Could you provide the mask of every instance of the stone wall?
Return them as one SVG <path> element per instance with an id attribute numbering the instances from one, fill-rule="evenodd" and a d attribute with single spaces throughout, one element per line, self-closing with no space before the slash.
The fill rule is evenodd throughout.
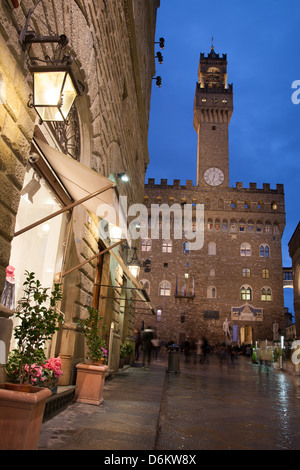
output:
<path id="1" fill-rule="evenodd" d="M 84 95 L 76 99 L 81 139 L 80 162 L 105 176 L 115 180 L 119 194 L 128 196 L 128 204 L 143 201 L 145 171 L 149 162 L 148 148 L 147 144 L 152 77 L 155 73 L 154 49 L 156 12 L 160 0 L 119 0 L 57 1 L 43 0 L 39 2 L 24 0 L 18 8 L 14 8 L 11 0 L 4 0 L 0 6 L 0 230 L 0 292 L 3 288 L 5 279 L 5 268 L 9 264 L 11 244 L 25 171 L 36 126 L 43 132 L 43 127 L 39 125 L 36 113 L 27 104 L 32 88 L 32 77 L 27 68 L 27 52 L 24 52 L 19 42 L 19 33 L 25 24 L 29 8 L 35 8 L 29 25 L 36 33 L 42 35 L 65 34 L 69 40 L 67 50 L 74 58 L 73 66 L 78 79 L 85 85 Z M 76 348 L 78 359 L 83 355 L 83 349 L 77 339 L 75 320 L 84 314 L 84 305 L 92 302 L 96 262 L 91 262 L 65 279 L 62 307 L 66 316 L 63 330 L 56 337 L 56 343 L 52 348 L 55 353 L 73 354 Z M 97 220 L 82 207 L 77 207 L 69 221 L 69 241 L 65 263 L 66 270 L 94 255 L 98 250 Z M 55 46 L 33 44 L 29 53 L 42 57 L 46 54 L 52 55 Z M 117 174 L 125 171 L 130 176 L 130 183 L 126 185 L 118 180 Z M 116 271 L 109 274 L 110 283 L 117 277 Z M 118 317 L 117 309 L 110 317 Z M 131 323 L 129 335 L 134 332 Z M 110 270 L 110 262 L 105 269 Z"/>
<path id="2" fill-rule="evenodd" d="M 241 183 L 237 183 L 235 188 L 221 188 L 206 191 L 193 185 L 191 181 L 181 184 L 179 179 L 168 185 L 164 178 L 159 185 L 151 178 L 145 186 L 145 202 L 150 213 L 152 204 L 165 204 L 170 206 L 179 204 L 204 204 L 204 243 L 201 249 L 184 252 L 183 247 L 184 239 L 175 239 L 171 228 L 172 249 L 168 252 L 162 250 L 163 238 L 161 232 L 159 239 L 152 239 L 151 251 L 141 251 L 141 261 L 151 260 L 151 272 L 141 269 L 140 278 L 141 282 L 148 281 L 151 301 L 156 308 L 162 310 L 161 318 L 136 316 L 137 326 L 140 327 L 143 320 L 156 328 L 160 337 L 167 340 L 206 335 L 212 343 L 217 343 L 224 338 L 222 325 L 226 317 L 234 324 L 253 327 L 253 339 L 273 339 L 272 327 L 274 320 L 279 323 L 281 332 L 284 332 L 284 318 L 281 243 L 281 238 L 285 225 L 285 216 L 283 186 L 278 184 L 276 189 L 271 189 L 267 183 L 260 190 L 254 183 L 245 189 Z M 231 307 L 239 307 L 246 303 L 241 297 L 241 289 L 242 285 L 251 286 L 252 298 L 248 303 L 252 306 L 263 309 L 263 321 L 231 321 Z M 169 281 L 171 290 L 168 296 L 159 296 L 159 285 L 164 280 Z M 261 292 L 264 287 L 270 288 L 272 293 L 271 301 L 261 301 Z M 251 251 L 250 256 L 241 256 L 242 243 L 249 243 Z M 260 245 L 268 245 L 271 255 L 267 258 L 261 257 Z M 250 278 L 243 277 L 242 272 L 243 268 L 250 269 Z M 268 269 L 269 279 L 262 278 L 262 269 Z M 214 255 L 209 249 L 213 242 L 216 251 Z M 212 289 L 215 289 L 215 298 L 211 298 Z M 186 295 L 181 294 L 186 285 Z M 151 239 L 151 228 L 147 234 Z M 184 280 L 187 273 L 188 279 Z"/>

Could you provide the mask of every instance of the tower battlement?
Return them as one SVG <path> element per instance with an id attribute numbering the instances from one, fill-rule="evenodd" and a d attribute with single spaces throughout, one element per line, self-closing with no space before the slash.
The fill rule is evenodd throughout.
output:
<path id="1" fill-rule="evenodd" d="M 192 180 L 181 181 L 180 179 L 174 179 L 172 183 L 168 184 L 168 179 L 161 179 L 160 183 L 156 183 L 155 178 L 148 178 L 148 183 L 145 184 L 145 187 L 158 188 L 165 188 L 172 189 L 170 188 L 179 189 L 197 189 L 199 186 L 194 185 Z M 249 187 L 244 187 L 243 182 L 236 182 L 235 188 L 234 186 L 227 189 L 231 191 L 236 190 L 241 191 L 271 193 L 284 194 L 284 184 L 276 184 L 276 189 L 272 189 L 270 186 L 270 183 L 263 183 L 261 188 L 257 187 L 257 183 L 249 183 Z"/>

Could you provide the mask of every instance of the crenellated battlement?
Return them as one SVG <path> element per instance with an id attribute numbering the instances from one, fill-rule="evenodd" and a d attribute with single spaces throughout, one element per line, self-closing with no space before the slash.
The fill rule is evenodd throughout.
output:
<path id="1" fill-rule="evenodd" d="M 272 189 L 270 186 L 270 183 L 263 183 L 262 188 L 258 188 L 256 183 L 249 183 L 249 187 L 244 187 L 243 182 L 236 182 L 235 187 L 230 187 L 226 189 L 231 190 L 256 192 L 284 194 L 284 184 L 276 184 L 276 189 Z M 148 183 L 145 184 L 146 187 L 159 188 L 165 188 L 172 189 L 170 188 L 179 189 L 189 189 L 198 188 L 198 186 L 194 185 L 192 180 L 187 180 L 184 182 L 179 179 L 174 179 L 172 184 L 168 184 L 168 179 L 161 179 L 160 183 L 156 183 L 155 178 L 148 178 Z"/>

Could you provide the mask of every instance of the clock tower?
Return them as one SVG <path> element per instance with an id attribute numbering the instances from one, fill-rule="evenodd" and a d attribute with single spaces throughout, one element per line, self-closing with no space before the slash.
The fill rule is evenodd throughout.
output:
<path id="1" fill-rule="evenodd" d="M 201 52 L 194 104 L 194 127 L 198 135 L 197 156 L 197 183 L 198 187 L 206 189 L 229 186 L 229 159 L 228 128 L 233 110 L 233 97 L 232 84 L 227 85 L 227 55 L 223 53 L 222 57 L 215 53 L 213 44 L 211 50 L 207 57 Z"/>

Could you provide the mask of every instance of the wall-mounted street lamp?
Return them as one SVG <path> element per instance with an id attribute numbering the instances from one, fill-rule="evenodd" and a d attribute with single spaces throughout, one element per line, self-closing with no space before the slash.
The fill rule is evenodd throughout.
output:
<path id="1" fill-rule="evenodd" d="M 34 107 L 37 113 L 42 121 L 62 121 L 67 122 L 68 114 L 76 97 L 84 92 L 84 86 L 76 79 L 72 68 L 73 58 L 65 53 L 65 48 L 68 43 L 68 39 L 65 35 L 43 36 L 38 35 L 35 31 L 29 30 L 29 23 L 34 10 L 38 4 L 36 4 L 34 8 L 29 10 L 25 25 L 22 29 L 19 38 L 23 50 L 29 52 L 33 44 L 57 43 L 60 47 L 59 55 L 50 59 L 49 55 L 42 59 L 37 57 L 29 56 L 28 63 L 29 70 L 33 75 L 33 93 L 30 97 L 28 104 L 29 107 Z"/>
<path id="2" fill-rule="evenodd" d="M 125 173 L 120 173 L 117 175 L 119 179 L 123 182 L 129 182 L 129 176 Z"/>
<path id="3" fill-rule="evenodd" d="M 159 52 L 156 53 L 158 54 L 154 57 L 158 59 L 159 64 L 163 64 L 163 57 L 161 53 Z"/>
<path id="4" fill-rule="evenodd" d="M 133 249 L 134 251 L 133 256 L 131 260 L 128 265 L 128 267 L 132 275 L 136 278 L 138 277 L 140 270 L 140 269 L 142 265 L 137 256 L 137 250 L 135 246 Z"/>
<path id="5" fill-rule="evenodd" d="M 160 39 L 159 37 L 159 42 L 155 42 L 154 44 L 159 44 L 160 48 L 161 49 L 163 50 L 165 46 L 165 40 L 162 36 Z"/>
<path id="6" fill-rule="evenodd" d="M 160 76 L 156 76 L 158 77 L 153 77 L 153 81 L 155 78 L 156 82 L 157 87 L 159 87 L 159 89 L 162 85 L 162 80 Z"/>

